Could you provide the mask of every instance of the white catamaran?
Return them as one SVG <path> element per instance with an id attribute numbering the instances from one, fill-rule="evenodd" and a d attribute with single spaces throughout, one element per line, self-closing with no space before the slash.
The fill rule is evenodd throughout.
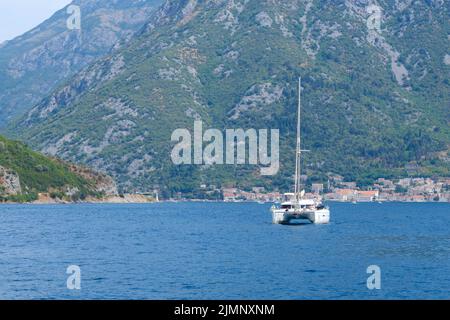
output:
<path id="1" fill-rule="evenodd" d="M 296 166 L 295 173 L 295 192 L 285 194 L 284 199 L 280 207 L 273 206 L 271 210 L 273 222 L 275 224 L 288 224 L 295 220 L 304 219 L 316 224 L 327 224 L 330 220 L 330 212 L 329 208 L 325 207 L 320 200 L 305 198 L 305 191 L 301 190 L 301 154 L 308 151 L 301 149 L 301 94 L 302 86 L 300 77 L 299 82 L 298 117 L 297 126 Z"/>

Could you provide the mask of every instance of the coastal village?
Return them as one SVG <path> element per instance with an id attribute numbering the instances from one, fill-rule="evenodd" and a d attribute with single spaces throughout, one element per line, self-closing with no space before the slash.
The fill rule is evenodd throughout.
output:
<path id="1" fill-rule="evenodd" d="M 327 201 L 352 202 L 450 202 L 450 178 L 406 178 L 395 180 L 380 178 L 372 186 L 362 189 L 357 187 L 357 182 L 345 182 L 343 177 L 335 176 L 327 184 L 315 183 L 311 184 L 306 196 L 312 198 L 321 198 Z M 262 188 L 254 188 L 250 191 L 244 191 L 237 188 L 224 188 L 222 191 L 224 201 L 229 202 L 251 201 L 260 202 L 278 202 L 282 201 L 282 194 L 278 192 L 267 192 Z"/>

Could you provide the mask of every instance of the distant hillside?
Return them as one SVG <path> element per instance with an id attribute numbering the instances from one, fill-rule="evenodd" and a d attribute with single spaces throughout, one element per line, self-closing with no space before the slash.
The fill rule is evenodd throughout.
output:
<path id="1" fill-rule="evenodd" d="M 109 177 L 103 174 L 96 173 L 91 170 L 46 157 L 29 149 L 23 143 L 8 140 L 0 136 L 0 202 L 5 201 L 27 202 L 37 200 L 39 193 L 48 193 L 51 197 L 58 198 L 61 200 L 72 201 L 82 200 L 89 196 L 94 197 L 100 197 L 104 195 L 109 195 L 117 193 L 116 187 L 114 181 Z"/>
<path id="2" fill-rule="evenodd" d="M 160 185 L 169 195 L 178 192 L 194 192 L 203 184 L 213 185 L 262 186 L 287 190 L 291 187 L 294 164 L 295 124 L 298 75 L 303 77 L 303 133 L 304 147 L 314 152 L 305 155 L 303 171 L 314 181 L 326 182 L 330 173 L 343 175 L 346 179 L 366 184 L 380 177 L 398 177 L 410 175 L 450 175 L 450 120 L 449 1 L 432 0 L 428 1 L 302 0 L 216 0 L 167 0 L 152 16 L 146 27 L 123 47 L 79 73 L 39 103 L 24 117 L 9 129 L 9 133 L 22 139 L 35 148 L 49 154 L 90 165 L 114 175 L 124 190 L 149 190 Z M 281 171 L 276 177 L 260 178 L 258 168 L 246 166 L 174 166 L 171 161 L 171 133 L 178 128 L 192 128 L 195 119 L 202 119 L 209 128 L 268 128 L 281 129 Z M 381 30 L 370 29 L 368 7 L 372 3 L 382 8 Z"/>
<path id="3" fill-rule="evenodd" d="M 57 12 L 50 18 L 32 30 L 19 37 L 0 45 L 0 128 L 16 116 L 22 114 L 47 95 L 58 85 L 60 81 L 74 74 L 96 59 L 109 53 L 112 47 L 120 40 L 127 39 L 144 25 L 150 14 L 161 1 L 155 0 L 76 0 L 71 3 L 80 6 L 81 11 L 81 30 L 68 30 L 67 21 L 70 15 L 66 11 L 67 7 Z"/>

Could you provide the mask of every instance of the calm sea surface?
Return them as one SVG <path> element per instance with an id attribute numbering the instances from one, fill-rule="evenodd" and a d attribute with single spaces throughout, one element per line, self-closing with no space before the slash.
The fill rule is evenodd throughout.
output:
<path id="1" fill-rule="evenodd" d="M 0 205 L 0 299 L 377 299 L 450 298 L 450 204 L 331 204 L 333 223 L 322 226 L 313 225 L 285 226 L 271 224 L 270 205 L 209 203 L 162 203 L 143 205 L 78 205 L 58 206 Z M 81 269 L 81 291 L 69 291 L 66 286 L 68 265 L 78 265 Z M 367 268 L 371 265 L 378 265 L 382 272 L 382 290 L 367 290 Z"/>

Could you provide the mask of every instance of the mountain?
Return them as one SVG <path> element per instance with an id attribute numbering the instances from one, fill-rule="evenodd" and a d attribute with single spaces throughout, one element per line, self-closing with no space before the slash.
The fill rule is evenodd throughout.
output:
<path id="1" fill-rule="evenodd" d="M 103 174 L 95 172 L 84 167 L 77 166 L 55 159 L 46 157 L 31 150 L 22 143 L 8 140 L 0 136 L 0 202 L 6 201 L 25 202 L 37 200 L 39 193 L 46 193 L 50 194 L 52 198 L 70 201 L 84 199 L 89 196 L 94 197 L 99 197 L 105 195 L 113 195 L 117 194 L 117 188 L 113 180 L 109 177 Z"/>
<path id="2" fill-rule="evenodd" d="M 9 127 L 9 133 L 48 154 L 84 163 L 112 174 L 125 190 L 148 190 L 159 185 L 168 195 L 178 192 L 197 192 L 201 184 L 247 188 L 257 185 L 285 190 L 291 187 L 296 129 L 297 77 L 303 76 L 303 146 L 313 152 L 305 156 L 303 169 L 312 181 L 326 182 L 330 173 L 343 175 L 347 179 L 365 185 L 379 177 L 397 177 L 409 175 L 449 175 L 450 117 L 449 2 L 438 0 L 419 1 L 305 0 L 213 0 L 167 0 L 151 17 L 146 26 L 123 47 L 117 49 L 109 56 L 87 67 L 38 104 L 22 119 Z M 258 168 L 251 166 L 174 166 L 171 161 L 171 133 L 178 128 L 192 128 L 196 119 L 203 120 L 205 128 L 279 129 L 281 137 L 281 170 L 275 177 L 260 177 Z M 380 28 L 373 27 L 374 4 L 381 10 Z"/>
<path id="3" fill-rule="evenodd" d="M 46 96 L 64 79 L 74 74 L 98 58 L 107 54 L 117 42 L 128 38 L 143 26 L 152 10 L 162 1 L 159 0 L 74 0 L 71 5 L 79 5 L 81 16 L 81 30 L 69 29 L 67 25 L 72 13 L 67 11 L 67 7 L 58 11 L 50 18 L 35 28 L 21 36 L 0 45 L 0 128 L 17 115 L 21 115 Z"/>

